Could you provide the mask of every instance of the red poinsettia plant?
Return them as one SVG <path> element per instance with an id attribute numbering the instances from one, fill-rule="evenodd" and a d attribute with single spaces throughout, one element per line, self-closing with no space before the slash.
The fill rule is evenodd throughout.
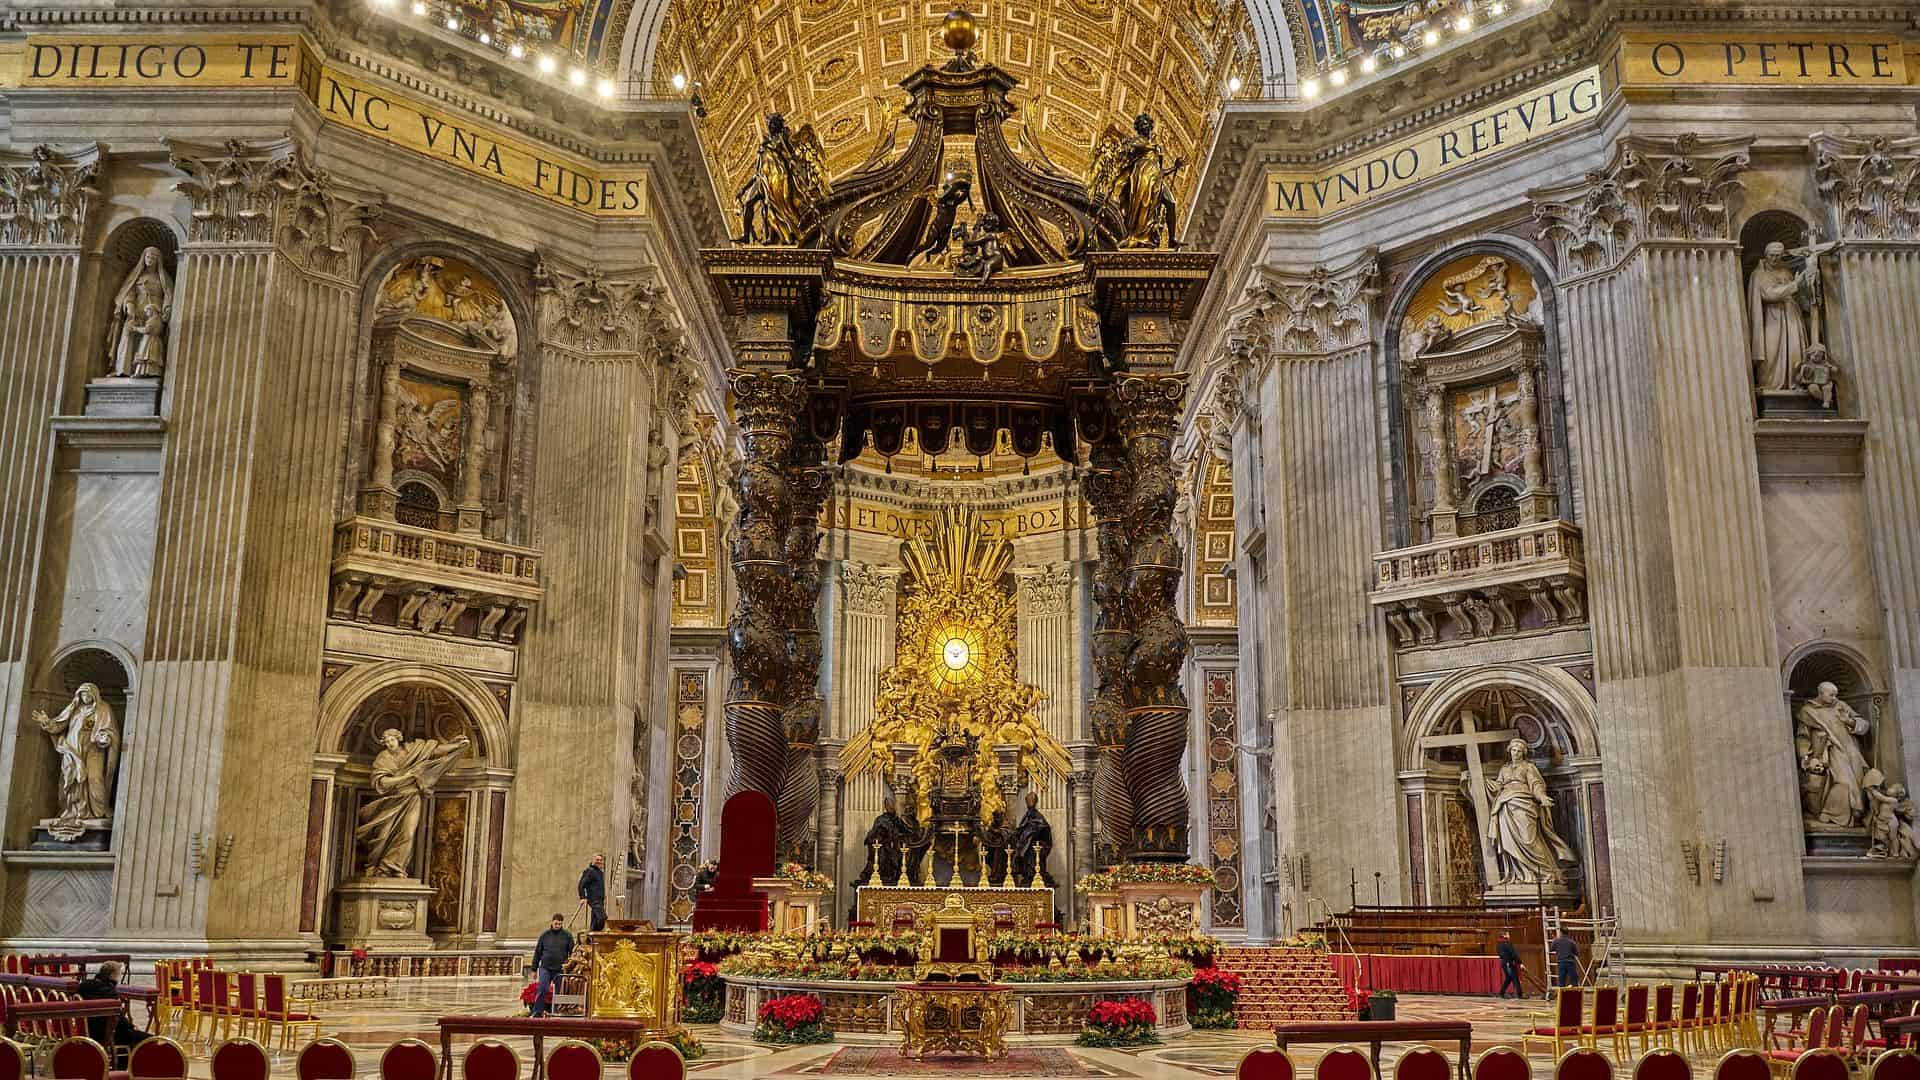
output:
<path id="1" fill-rule="evenodd" d="M 722 1017 L 725 986 L 714 963 L 696 960 L 687 963 L 682 967 L 685 1005 L 683 1020 L 693 1023 L 714 1023 Z"/>
<path id="2" fill-rule="evenodd" d="M 806 994 L 791 994 L 770 998 L 763 1003 L 758 1014 L 758 1023 L 754 1035 L 757 1041 L 788 1044 L 829 1042 L 834 1034 L 824 1024 L 824 1008 L 819 998 Z"/>
<path id="3" fill-rule="evenodd" d="M 1349 986 L 1348 991 L 1348 1000 L 1349 1012 L 1364 1019 L 1370 1006 L 1371 994 L 1369 990 L 1356 986 Z"/>
<path id="4" fill-rule="evenodd" d="M 524 986 L 520 996 L 521 1003 L 530 1012 L 539 999 L 539 986 L 537 982 L 529 982 Z M 548 996 L 550 999 L 552 992 L 552 984 L 548 986 Z"/>
<path id="5" fill-rule="evenodd" d="M 1235 1006 L 1243 986 L 1239 974 L 1210 965 L 1195 969 L 1190 988 L 1192 1023 L 1194 1027 L 1202 1029 L 1230 1029 L 1236 1026 Z"/>
<path id="6" fill-rule="evenodd" d="M 1107 999 L 1096 1002 L 1090 1010 L 1078 1040 L 1080 1045 L 1095 1047 L 1125 1047 L 1157 1043 L 1159 1039 L 1154 1029 L 1158 1014 L 1148 999 Z"/>

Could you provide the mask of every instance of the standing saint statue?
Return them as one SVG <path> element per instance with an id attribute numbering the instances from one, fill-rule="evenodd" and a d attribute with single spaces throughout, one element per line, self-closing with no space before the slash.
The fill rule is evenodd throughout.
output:
<path id="1" fill-rule="evenodd" d="M 365 851 L 360 872 L 369 877 L 410 877 L 415 838 L 430 790 L 471 743 L 465 736 L 445 742 L 425 738 L 406 743 L 399 727 L 388 727 L 378 736 L 385 749 L 376 755 L 372 765 L 372 785 L 377 796 L 359 809 L 355 838 Z"/>
<path id="2" fill-rule="evenodd" d="M 911 832 L 906 822 L 898 813 L 894 796 L 886 796 L 883 801 L 883 812 L 877 816 L 862 841 L 869 851 L 868 861 L 854 884 L 858 886 L 871 883 L 875 874 L 879 875 L 879 885 L 893 885 L 901 876 L 903 851 Z"/>
<path id="3" fill-rule="evenodd" d="M 53 746 L 60 759 L 59 814 L 44 825 L 50 835 L 64 843 L 77 839 L 89 828 L 106 828 L 112 814 L 112 790 L 120 748 L 120 739 L 113 708 L 101 699 L 97 685 L 83 682 L 69 703 L 55 718 L 39 710 L 32 715 L 36 724 L 53 739 Z"/>
<path id="4" fill-rule="evenodd" d="M 1796 714 L 1795 744 L 1800 771 L 1804 818 L 1807 824 L 1828 827 L 1855 827 L 1862 823 L 1866 808 L 1864 780 L 1869 768 L 1857 737 L 1868 734 L 1869 722 L 1838 697 L 1837 687 L 1829 681 L 1817 685 L 1816 696 L 1802 704 Z"/>
<path id="5" fill-rule="evenodd" d="M 1037 808 L 1038 794 L 1030 790 L 1026 796 L 1026 810 L 1013 834 L 1014 885 L 1023 887 L 1036 884 L 1035 875 L 1048 887 L 1054 886 L 1055 882 L 1046 864 L 1054 845 L 1051 826 Z"/>
<path id="6" fill-rule="evenodd" d="M 1564 884 L 1563 864 L 1577 864 L 1576 854 L 1553 828 L 1550 812 L 1555 802 L 1548 795 L 1542 774 L 1528 759 L 1526 741 L 1516 738 L 1507 743 L 1508 760 L 1495 778 L 1487 782 L 1490 803 L 1487 833 L 1493 844 L 1500 884 Z"/>
<path id="7" fill-rule="evenodd" d="M 1175 156 L 1170 164 L 1155 134 L 1155 122 L 1149 114 L 1137 114 L 1130 137 L 1111 130 L 1096 149 L 1090 190 L 1096 199 L 1109 199 L 1117 210 L 1123 231 L 1117 241 L 1120 248 L 1180 248 L 1176 232 L 1177 209 L 1172 196 L 1172 180 L 1186 164 L 1185 157 Z"/>
<path id="8" fill-rule="evenodd" d="M 157 378 L 164 372 L 167 330 L 172 311 L 174 284 L 164 267 L 162 253 L 158 247 L 146 247 L 115 296 L 110 337 L 111 348 L 109 374 L 116 377 Z"/>
<path id="9" fill-rule="evenodd" d="M 1751 357 L 1756 387 L 1762 391 L 1799 391 L 1798 375 L 1813 339 L 1806 317 L 1818 286 L 1816 261 L 1810 256 L 1803 267 L 1796 268 L 1784 244 L 1775 240 L 1765 246 L 1762 258 L 1749 279 L 1748 294 L 1751 329 Z"/>

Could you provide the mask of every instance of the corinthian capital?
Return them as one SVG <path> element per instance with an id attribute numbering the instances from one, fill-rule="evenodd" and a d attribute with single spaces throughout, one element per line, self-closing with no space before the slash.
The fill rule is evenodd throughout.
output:
<path id="1" fill-rule="evenodd" d="M 371 222 L 379 215 L 385 195 L 336 183 L 324 171 L 306 166 L 297 153 L 288 177 L 292 187 L 280 208 L 279 246 L 293 262 L 309 272 L 357 285 L 367 258 L 378 244 Z"/>
<path id="2" fill-rule="evenodd" d="M 175 186 L 190 200 L 189 243 L 264 244 L 272 242 L 280 202 L 300 187 L 298 152 L 291 136 L 258 144 L 232 138 L 220 145 L 165 139 L 172 166 L 187 176 Z"/>
<path id="3" fill-rule="evenodd" d="M 27 154 L 0 151 L 0 245 L 37 246 L 79 246 L 88 217 L 99 194 L 95 186 L 100 155 L 97 142 L 63 152 L 42 144 Z"/>
<path id="4" fill-rule="evenodd" d="M 1258 281 L 1249 294 L 1253 304 L 1243 336 L 1257 349 L 1289 353 L 1330 353 L 1366 342 L 1371 329 L 1373 301 L 1377 296 L 1378 254 L 1371 249 L 1340 266 L 1317 265 L 1303 271 L 1264 266 L 1257 268 Z"/>
<path id="5" fill-rule="evenodd" d="M 1865 139 L 1815 134 L 1810 140 L 1815 182 L 1833 214 L 1840 239 L 1912 241 L 1920 238 L 1920 137 L 1890 138 L 1883 135 Z"/>
<path id="6" fill-rule="evenodd" d="M 805 387 L 795 375 L 784 372 L 763 372 L 736 368 L 729 372 L 730 384 L 734 395 L 736 415 L 741 435 L 774 434 L 790 437 L 805 396 Z"/>
<path id="7" fill-rule="evenodd" d="M 652 268 L 608 273 L 594 266 L 575 270 L 543 257 L 534 268 L 534 282 L 539 295 L 542 340 L 585 354 L 600 356 L 623 355 L 669 355 L 679 339 L 666 303 L 665 290 L 656 284 Z"/>
<path id="8" fill-rule="evenodd" d="M 1530 191 L 1535 219 L 1554 246 L 1560 267 L 1578 274 L 1613 266 L 1641 240 L 1733 240 L 1731 205 L 1743 186 L 1739 175 L 1748 168 L 1751 137 L 1704 139 L 1690 133 L 1672 138 L 1629 136 L 1618 140 L 1608 166 L 1574 183 Z"/>

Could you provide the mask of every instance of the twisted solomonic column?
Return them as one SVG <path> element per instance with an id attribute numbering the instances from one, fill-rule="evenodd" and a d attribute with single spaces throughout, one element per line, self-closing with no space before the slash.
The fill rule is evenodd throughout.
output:
<path id="1" fill-rule="evenodd" d="M 1100 860 L 1118 862 L 1131 848 L 1133 829 L 1133 803 L 1123 761 L 1128 712 L 1123 691 L 1125 662 L 1132 640 L 1126 608 L 1125 571 L 1128 544 L 1125 520 L 1128 493 L 1132 485 L 1124 445 L 1111 439 L 1094 445 L 1090 457 L 1090 470 L 1083 488 L 1095 520 L 1098 557 L 1093 573 L 1094 628 L 1092 654 L 1097 689 L 1087 711 L 1096 749 L 1090 796 L 1100 826 L 1096 841 Z"/>
<path id="2" fill-rule="evenodd" d="M 790 373 L 734 368 L 729 375 L 744 452 L 735 485 L 739 511 L 729 556 L 739 595 L 727 631 L 732 674 L 723 714 L 732 763 L 727 783 L 727 797 L 749 790 L 762 792 L 779 805 L 787 769 L 788 739 L 783 720 L 792 668 L 787 635 L 791 580 L 786 544 L 792 520 L 792 492 L 788 469 L 793 432 L 804 395 L 803 383 Z"/>
<path id="3" fill-rule="evenodd" d="M 1123 374 L 1114 382 L 1113 407 L 1126 448 L 1131 481 L 1126 504 L 1127 543 L 1124 594 L 1133 637 L 1124 664 L 1123 696 L 1127 707 L 1124 746 L 1125 776 L 1133 800 L 1131 862 L 1184 862 L 1188 859 L 1189 800 L 1181 769 L 1188 739 L 1189 707 L 1179 682 L 1190 645 L 1176 604 L 1184 557 L 1172 533 L 1177 481 L 1172 461 L 1172 438 L 1186 388 L 1185 374 Z"/>
<path id="4" fill-rule="evenodd" d="M 818 691 L 823 648 L 816 613 L 822 570 L 818 557 L 819 517 L 832 483 L 821 442 L 804 437 L 792 444 L 787 469 L 792 511 L 784 548 L 789 575 L 784 612 L 790 670 L 781 714 L 786 743 L 785 771 L 777 797 L 777 851 L 784 857 L 810 865 L 821 779 L 817 748 L 824 704 Z"/>

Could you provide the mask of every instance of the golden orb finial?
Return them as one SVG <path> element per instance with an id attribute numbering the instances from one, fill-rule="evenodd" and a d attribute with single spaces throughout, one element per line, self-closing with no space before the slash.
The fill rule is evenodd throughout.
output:
<path id="1" fill-rule="evenodd" d="M 975 18 L 970 12 L 963 8 L 955 8 L 944 17 L 942 39 L 946 45 L 957 53 L 969 52 L 977 42 L 977 28 Z"/>

